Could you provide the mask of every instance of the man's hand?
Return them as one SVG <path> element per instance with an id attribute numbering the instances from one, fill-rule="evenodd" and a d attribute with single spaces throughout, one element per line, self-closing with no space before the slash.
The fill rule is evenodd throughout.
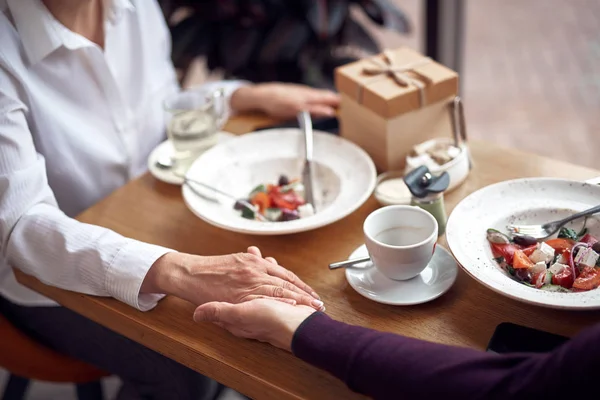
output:
<path id="1" fill-rule="evenodd" d="M 240 88 L 234 92 L 231 98 L 231 107 L 234 112 L 255 111 L 261 111 L 273 117 L 282 118 L 294 118 L 300 111 L 307 111 L 316 117 L 325 117 L 334 116 L 340 100 L 337 94 L 328 90 L 316 89 L 302 85 L 282 83 L 267 83 L 245 86 Z"/>
<path id="2" fill-rule="evenodd" d="M 290 351 L 293 336 L 299 325 L 314 312 L 314 308 L 303 306 L 295 306 L 268 299 L 259 299 L 240 304 L 232 304 L 220 302 L 212 302 L 199 306 L 194 313 L 194 321 L 199 322 L 205 321 L 214 323 L 237 336 L 267 342 L 277 347 Z"/>
<path id="3" fill-rule="evenodd" d="M 167 253 L 156 261 L 147 274 L 141 289 L 141 293 L 163 293 L 173 295 L 191 302 L 196 305 L 217 301 L 232 303 L 239 303 L 262 298 L 271 298 L 293 305 L 300 304 L 312 307 L 317 310 L 322 308 L 323 304 L 313 290 L 290 271 L 278 265 L 273 258 L 264 259 L 257 247 L 250 247 L 247 252 L 222 256 L 201 256 L 179 253 Z"/>

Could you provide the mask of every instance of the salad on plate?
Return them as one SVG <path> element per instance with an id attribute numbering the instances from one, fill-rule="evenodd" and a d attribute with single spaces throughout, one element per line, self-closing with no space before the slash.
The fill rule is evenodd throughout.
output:
<path id="1" fill-rule="evenodd" d="M 304 198 L 304 187 L 299 179 L 289 180 L 287 176 L 281 175 L 278 180 L 277 184 L 260 184 L 250 191 L 247 199 L 240 200 L 235 203 L 234 209 L 240 211 L 243 218 L 254 220 L 258 219 L 273 222 L 279 222 L 290 221 L 309 217 L 315 214 L 314 208 L 312 204 L 306 202 Z"/>
<path id="2" fill-rule="evenodd" d="M 597 238 L 589 234 L 585 228 L 580 232 L 567 228 L 561 228 L 558 237 L 539 242 L 534 237 L 522 236 L 510 237 L 495 229 L 487 229 L 487 239 L 490 245 L 494 259 L 502 269 L 515 280 L 528 286 L 543 290 L 563 292 L 577 292 L 593 290 L 600 286 L 600 242 Z"/>

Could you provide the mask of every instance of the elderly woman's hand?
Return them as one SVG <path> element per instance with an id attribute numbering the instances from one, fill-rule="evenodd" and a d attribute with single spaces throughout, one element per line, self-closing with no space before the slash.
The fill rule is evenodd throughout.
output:
<path id="1" fill-rule="evenodd" d="M 282 118 L 293 118 L 301 111 L 309 111 L 314 117 L 323 117 L 334 116 L 340 100 L 337 94 L 328 90 L 316 89 L 302 85 L 282 83 L 267 83 L 245 86 L 240 88 L 233 93 L 231 100 L 231 107 L 234 112 L 255 111 L 261 111 L 273 117 Z"/>
<path id="2" fill-rule="evenodd" d="M 162 293 L 174 295 L 189 301 L 196 305 L 217 301 L 232 303 L 239 303 L 262 298 L 274 298 L 283 303 L 306 305 L 318 310 L 324 306 L 313 290 L 290 271 L 278 265 L 273 258 L 264 259 L 257 247 L 250 247 L 248 252 L 221 256 L 199 256 L 181 253 L 168 253 L 158 259 L 150 269 L 142 285 L 141 293 Z"/>
<path id="3" fill-rule="evenodd" d="M 259 299 L 239 304 L 232 304 L 220 302 L 212 302 L 199 306 L 194 313 L 194 321 L 199 322 L 205 321 L 214 323 L 237 336 L 267 342 L 277 347 L 290 351 L 293 335 L 303 321 L 315 312 L 314 308 L 303 306 L 295 306 L 268 299 Z"/>

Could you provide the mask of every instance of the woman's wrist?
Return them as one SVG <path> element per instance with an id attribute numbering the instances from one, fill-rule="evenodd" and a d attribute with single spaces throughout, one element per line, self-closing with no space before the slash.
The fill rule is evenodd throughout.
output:
<path id="1" fill-rule="evenodd" d="M 234 91 L 230 99 L 230 107 L 233 112 L 238 113 L 257 111 L 262 111 L 260 96 L 260 85 L 250 84 L 241 87 Z"/>
<path id="2" fill-rule="evenodd" d="M 185 265 L 185 254 L 176 252 L 168 252 L 156 260 L 148 271 L 140 289 L 140 293 L 148 293 L 175 294 L 180 293 L 180 286 L 186 272 Z"/>
<path id="3" fill-rule="evenodd" d="M 287 315 L 278 317 L 278 327 L 272 331 L 273 334 L 269 342 L 275 346 L 291 352 L 293 339 L 297 332 L 301 327 L 316 311 L 316 310 L 306 307 L 299 306 L 294 313 L 290 313 Z"/>

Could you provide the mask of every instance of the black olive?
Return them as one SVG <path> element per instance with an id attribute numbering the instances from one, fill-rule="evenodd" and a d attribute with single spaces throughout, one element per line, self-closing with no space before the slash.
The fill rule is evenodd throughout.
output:
<path id="1" fill-rule="evenodd" d="M 290 183 L 288 177 L 286 175 L 282 175 L 279 177 L 278 184 L 280 186 L 285 186 L 289 184 Z"/>
<path id="2" fill-rule="evenodd" d="M 239 200 L 235 202 L 234 207 L 235 210 L 241 211 L 248 208 L 247 204 L 251 203 L 250 202 L 250 200 L 245 199 L 243 200 Z"/>
<path id="3" fill-rule="evenodd" d="M 592 246 L 592 250 L 596 252 L 596 253 L 600 253 L 600 242 L 597 242 Z"/>
<path id="4" fill-rule="evenodd" d="M 529 269 L 520 268 L 515 270 L 515 276 L 520 280 L 526 282 L 531 282 L 531 273 L 527 270 Z"/>
<path id="5" fill-rule="evenodd" d="M 524 235 L 515 235 L 513 239 L 514 243 L 523 246 L 528 247 L 537 244 L 537 240 L 534 238 L 530 236 Z"/>
<path id="6" fill-rule="evenodd" d="M 284 221 L 289 221 L 296 220 L 300 218 L 298 213 L 295 211 L 291 211 L 283 209 L 282 212 L 281 220 Z"/>

